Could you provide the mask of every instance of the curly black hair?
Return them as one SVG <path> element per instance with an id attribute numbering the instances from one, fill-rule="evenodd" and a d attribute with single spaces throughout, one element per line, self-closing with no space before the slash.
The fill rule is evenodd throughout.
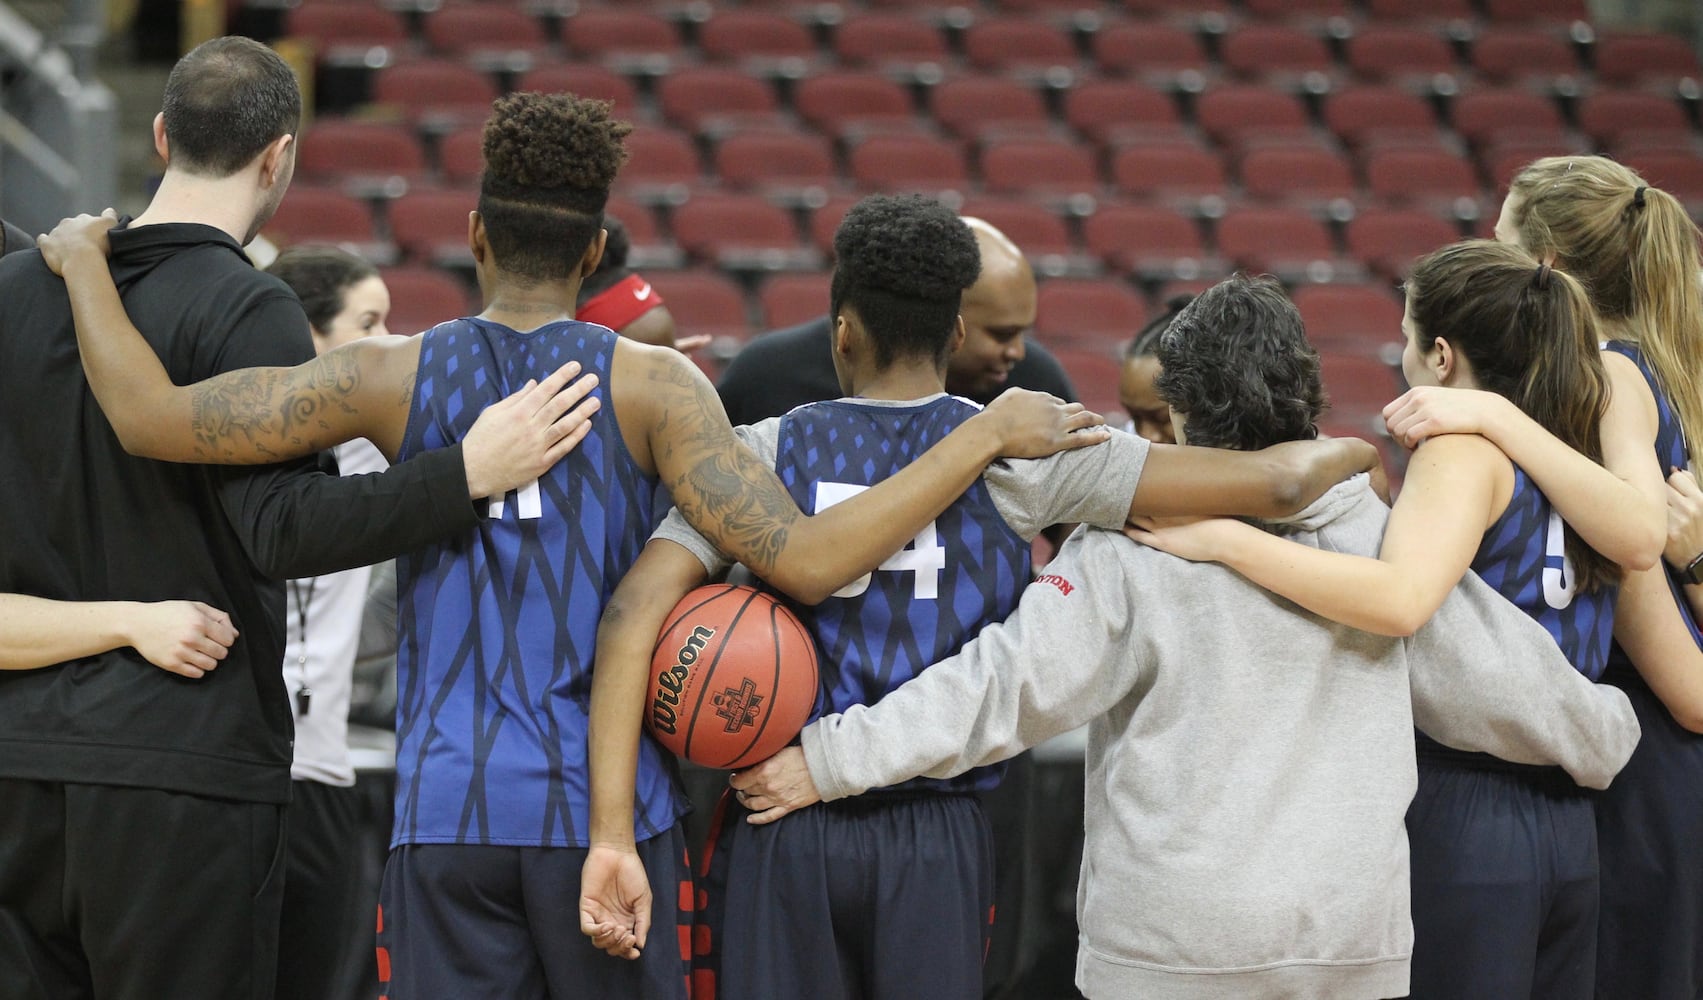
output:
<path id="1" fill-rule="evenodd" d="M 483 135 L 484 169 L 478 206 L 496 262 L 507 273 L 531 281 L 562 280 L 571 276 L 601 227 L 610 187 L 626 156 L 623 142 L 632 125 L 610 118 L 611 103 L 580 98 L 570 94 L 523 92 L 497 98 Z"/>
<path id="2" fill-rule="evenodd" d="M 1193 301 L 1194 295 L 1190 293 L 1179 293 L 1166 300 L 1164 313 L 1152 319 L 1136 333 L 1125 349 L 1124 356 L 1125 360 L 1155 356 L 1160 339 L 1176 316 Z"/>
<path id="3" fill-rule="evenodd" d="M 852 206 L 833 237 L 836 263 L 830 286 L 830 315 L 837 318 L 845 309 L 855 314 L 875 343 L 877 367 L 887 368 L 900 358 L 924 357 L 944 366 L 964 290 L 974 284 L 980 272 L 980 255 L 974 235 L 961 219 L 938 201 L 918 195 L 871 195 Z"/>
<path id="4" fill-rule="evenodd" d="M 1253 277 L 1237 274 L 1200 294 L 1174 318 L 1160 340 L 1157 354 L 1162 369 L 1155 388 L 1172 409 L 1185 415 L 1188 444 L 1243 450 L 1257 450 L 1279 442 L 1317 438 L 1316 420 L 1326 407 L 1318 355 L 1306 338 L 1300 315 L 1278 281 L 1268 276 Z"/>
<path id="5" fill-rule="evenodd" d="M 312 328 L 322 333 L 328 330 L 332 321 L 343 310 L 348 289 L 361 281 L 378 275 L 377 269 L 366 260 L 339 248 L 328 246 L 299 246 L 286 249 L 266 268 L 266 272 L 283 280 L 298 296 Z"/>

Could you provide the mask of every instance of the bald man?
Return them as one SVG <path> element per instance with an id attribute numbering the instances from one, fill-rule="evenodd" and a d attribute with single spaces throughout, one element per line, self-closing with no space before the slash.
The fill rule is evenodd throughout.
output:
<path id="1" fill-rule="evenodd" d="M 964 293 L 960 309 L 967 332 L 962 346 L 950 356 L 946 380 L 948 392 L 985 404 L 1007 388 L 1014 386 L 1045 392 L 1073 401 L 1078 397 L 1062 367 L 1042 346 L 1026 337 L 1036 318 L 1037 289 L 1032 270 L 1019 248 L 1001 232 L 981 219 L 965 218 L 980 247 L 982 271 L 976 283 Z M 831 360 L 831 327 L 826 315 L 805 324 L 760 335 L 732 360 L 716 388 L 733 424 L 753 424 L 806 403 L 838 398 L 842 392 Z"/>

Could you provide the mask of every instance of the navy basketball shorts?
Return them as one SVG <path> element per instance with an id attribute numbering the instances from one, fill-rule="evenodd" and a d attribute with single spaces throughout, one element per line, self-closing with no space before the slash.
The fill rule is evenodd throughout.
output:
<path id="1" fill-rule="evenodd" d="M 403 845 L 392 850 L 382 879 L 378 917 L 378 964 L 382 997 L 404 1000 L 683 1000 L 687 996 L 688 952 L 693 895 L 682 830 L 677 823 L 670 831 L 637 845 L 653 890 L 652 925 L 640 959 L 612 957 L 595 947 L 579 928 L 580 875 L 587 853 L 584 849 L 464 845 Z"/>
<path id="2" fill-rule="evenodd" d="M 1601 872 L 1601 905 L 1596 990 L 1597 1000 L 1695 1000 L 1703 995 L 1703 797 L 1703 737 L 1682 729 L 1641 679 L 1612 670 L 1604 679 L 1623 688 L 1635 710 L 1644 734 L 1629 763 L 1596 800 Z"/>
<path id="3" fill-rule="evenodd" d="M 710 833 L 694 957 L 694 1000 L 980 1000 L 992 902 L 992 844 L 987 823 L 973 795 L 922 792 L 877 794 L 812 806 L 763 827 L 746 823 L 747 811 L 725 795 Z"/>
<path id="4" fill-rule="evenodd" d="M 1525 767 L 1474 754 L 1483 764 L 1442 762 L 1420 753 L 1417 792 L 1408 812 L 1414 932 L 1411 999 L 1421 1000 L 1590 1000 L 1594 983 L 1598 909 L 1598 854 L 1593 801 L 1559 769 Z"/>

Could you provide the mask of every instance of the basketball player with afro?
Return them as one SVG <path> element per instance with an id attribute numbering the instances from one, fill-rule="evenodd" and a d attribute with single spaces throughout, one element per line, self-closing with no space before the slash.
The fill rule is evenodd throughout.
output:
<path id="1" fill-rule="evenodd" d="M 743 822 L 743 808 L 725 808 L 712 829 L 706 878 L 708 959 L 694 973 L 696 996 L 980 999 L 992 894 L 991 838 L 974 793 L 998 783 L 1003 767 L 993 765 L 946 780 L 915 779 L 763 829 Z M 1110 444 L 1031 462 L 996 463 L 901 550 L 895 546 L 877 570 L 814 606 L 793 606 L 822 651 L 822 715 L 876 701 L 1013 610 L 1030 576 L 1030 542 L 1045 526 L 1068 521 L 1118 529 L 1132 516 L 1232 511 L 1247 514 L 1290 512 L 1375 460 L 1363 441 L 1293 442 L 1259 454 L 1156 446 L 1129 434 L 1114 434 Z M 846 399 L 804 405 L 739 432 L 776 471 L 801 509 L 821 512 L 905 470 L 923 450 L 980 409 L 944 391 L 947 359 L 964 335 L 959 297 L 979 276 L 979 251 L 970 227 L 939 202 L 916 196 L 871 196 L 853 206 L 835 235 L 836 266 L 830 287 L 834 362 Z M 652 649 L 667 613 L 688 590 L 729 567 L 735 555 L 700 535 L 677 513 L 669 516 L 618 589 L 604 617 L 592 698 L 593 847 L 582 882 L 585 931 L 611 954 L 641 955 L 649 921 L 641 854 L 632 849 L 633 786 L 650 745 L 638 735 Z"/>
<path id="2" fill-rule="evenodd" d="M 772 471 L 737 443 L 710 383 L 677 351 L 638 344 L 573 318 L 577 291 L 603 250 L 602 214 L 630 126 L 610 118 L 608 103 L 524 92 L 498 99 L 484 135 L 485 170 L 468 234 L 485 310 L 412 337 L 365 338 L 294 369 L 248 369 L 182 388 L 174 386 L 122 311 L 99 250 L 104 224 L 87 218 L 64 224 L 46 248 L 67 279 L 89 382 L 125 447 L 152 458 L 197 462 L 273 461 L 365 435 L 394 461 L 455 443 L 487 404 L 540 376 L 551 390 L 575 369 L 595 378 L 595 395 L 559 419 L 584 422 L 567 441 L 578 446 L 539 479 L 491 501 L 477 528 L 400 559 L 397 795 L 392 849 L 381 891 L 380 970 L 391 998 L 680 997 L 686 992 L 684 955 L 657 948 L 638 964 L 610 958 L 576 932 L 573 902 L 590 838 L 585 735 L 595 633 L 604 604 L 649 535 L 659 480 L 696 528 L 801 601 L 816 601 L 872 568 L 946 508 L 1000 454 L 1039 454 L 1103 441 L 1098 417 L 1040 394 L 1015 393 L 993 405 L 916 463 L 918 470 L 819 520 L 803 516 Z M 672 900 L 689 878 L 678 819 L 687 806 L 660 751 L 647 746 L 636 781 L 639 850 L 659 893 Z"/>

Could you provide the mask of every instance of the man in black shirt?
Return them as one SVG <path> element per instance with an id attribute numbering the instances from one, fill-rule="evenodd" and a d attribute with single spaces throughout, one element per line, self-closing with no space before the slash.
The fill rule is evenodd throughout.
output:
<path id="1" fill-rule="evenodd" d="M 946 379 L 947 391 L 985 404 L 1011 386 L 1049 393 L 1074 402 L 1076 393 L 1062 367 L 1050 353 L 1026 336 L 1036 317 L 1037 290 L 1032 270 L 1019 249 L 1004 234 L 980 219 L 967 219 L 981 251 L 982 274 L 964 295 L 960 311 L 967 331 L 963 345 L 951 355 Z M 716 387 L 733 425 L 753 424 L 804 404 L 837 398 L 842 394 L 831 358 L 831 328 L 827 315 L 801 325 L 761 335 L 745 347 L 731 362 Z"/>
<path id="2" fill-rule="evenodd" d="M 289 794 L 292 726 L 280 669 L 285 644 L 281 580 L 381 560 L 476 523 L 475 499 L 516 486 L 544 471 L 542 448 L 529 469 L 504 456 L 493 468 L 486 437 L 369 477 L 327 477 L 312 459 L 242 469 L 156 463 L 125 454 L 84 380 L 65 288 L 32 250 L 0 260 L 0 519 L 8 532 L 0 551 L 0 590 L 66 601 L 195 599 L 228 613 L 240 636 L 218 668 L 196 681 L 155 668 L 128 647 L 41 669 L 0 673 L 0 996 L 14 1000 L 270 997 L 274 976 L 281 883 L 276 873 Z M 111 237 L 113 277 L 173 378 L 185 383 L 243 366 L 296 364 L 314 356 L 301 306 L 287 285 L 253 268 L 240 249 L 274 211 L 291 178 L 301 97 L 290 69 L 272 50 L 246 39 L 223 38 L 196 48 L 174 68 L 154 131 L 167 172 L 147 213 Z"/>

